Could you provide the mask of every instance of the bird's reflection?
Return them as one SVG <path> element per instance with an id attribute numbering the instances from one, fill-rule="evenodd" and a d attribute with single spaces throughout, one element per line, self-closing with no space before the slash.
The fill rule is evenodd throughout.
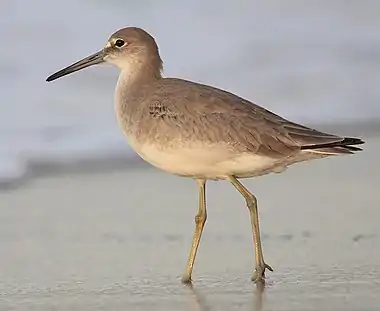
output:
<path id="1" fill-rule="evenodd" d="M 200 290 L 195 288 L 192 284 L 184 285 L 191 294 L 191 311 L 214 311 L 213 306 L 207 301 L 206 297 Z M 265 283 L 259 282 L 253 286 L 252 297 L 253 299 L 251 304 L 248 300 L 246 303 L 252 307 L 247 310 L 260 311 L 263 309 L 263 295 L 265 288 Z"/>
<path id="2" fill-rule="evenodd" d="M 207 303 L 205 296 L 196 289 L 194 287 L 191 283 L 184 286 L 191 292 L 192 301 L 191 306 L 191 310 L 194 311 L 211 311 L 212 309 Z"/>
<path id="3" fill-rule="evenodd" d="M 257 284 L 256 282 L 256 287 L 254 295 L 253 308 L 254 311 L 261 311 L 263 308 L 263 295 L 265 288 L 265 283 L 263 282 L 258 282 Z"/>

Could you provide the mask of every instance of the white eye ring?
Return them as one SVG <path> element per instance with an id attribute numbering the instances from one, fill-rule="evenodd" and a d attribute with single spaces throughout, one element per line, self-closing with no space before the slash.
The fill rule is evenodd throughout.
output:
<path id="1" fill-rule="evenodd" d="M 114 45 L 118 48 L 120 48 L 124 46 L 125 45 L 125 41 L 122 39 L 116 39 L 114 43 Z"/>

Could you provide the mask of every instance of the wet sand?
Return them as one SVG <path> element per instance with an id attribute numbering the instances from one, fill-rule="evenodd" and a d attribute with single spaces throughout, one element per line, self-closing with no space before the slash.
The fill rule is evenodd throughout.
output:
<path id="1" fill-rule="evenodd" d="M 380 138 L 370 137 L 362 153 L 352 156 L 326 159 L 295 165 L 283 173 L 243 181 L 258 197 L 265 260 L 276 270 L 268 275 L 267 287 L 261 294 L 250 281 L 254 259 L 249 218 L 245 202 L 228 182 L 210 182 L 207 189 L 208 203 L 208 218 L 193 274 L 193 288 L 182 286 L 180 280 L 187 258 L 194 226 L 194 217 L 197 210 L 197 190 L 195 182 L 163 173 L 146 165 L 132 169 L 101 171 L 93 174 L 72 172 L 35 179 L 22 187 L 0 192 L 0 310 L 225 310 L 379 310 L 380 302 L 380 170 L 377 162 L 380 157 Z"/>

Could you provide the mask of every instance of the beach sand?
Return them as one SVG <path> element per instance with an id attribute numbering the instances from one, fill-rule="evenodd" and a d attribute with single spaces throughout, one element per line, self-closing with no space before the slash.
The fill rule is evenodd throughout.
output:
<path id="1" fill-rule="evenodd" d="M 0 192 L 0 310 L 191 310 L 380 310 L 380 167 L 380 138 L 374 135 L 366 140 L 365 150 L 357 155 L 331 158 L 294 165 L 282 174 L 274 174 L 242 181 L 258 198 L 265 259 L 276 271 L 267 273 L 267 284 L 263 293 L 257 290 L 250 280 L 254 263 L 254 257 L 249 216 L 245 202 L 228 182 L 211 182 L 207 183 L 208 217 L 193 274 L 193 288 L 180 284 L 180 278 L 185 267 L 194 227 L 194 217 L 197 211 L 197 186 L 194 181 L 166 174 L 139 162 L 131 162 L 130 167 L 96 171 L 89 173 L 69 171 L 60 174 L 42 176 L 20 186 Z"/>

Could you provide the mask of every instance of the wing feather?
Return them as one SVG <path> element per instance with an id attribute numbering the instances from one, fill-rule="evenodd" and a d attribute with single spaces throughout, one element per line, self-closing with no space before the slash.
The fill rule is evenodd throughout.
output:
<path id="1" fill-rule="evenodd" d="M 162 119 L 162 125 L 175 122 L 179 131 L 170 135 L 179 135 L 184 139 L 197 139 L 213 143 L 224 142 L 241 150 L 278 157 L 284 157 L 306 146 L 329 144 L 341 141 L 342 137 L 321 132 L 305 126 L 291 122 L 255 104 L 233 94 L 216 88 L 179 79 L 167 79 L 159 80 L 152 95 L 148 96 L 150 104 L 149 109 Z"/>

